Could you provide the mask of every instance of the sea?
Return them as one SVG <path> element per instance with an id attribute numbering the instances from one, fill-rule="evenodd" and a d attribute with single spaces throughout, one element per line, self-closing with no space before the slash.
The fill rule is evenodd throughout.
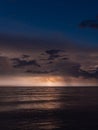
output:
<path id="1" fill-rule="evenodd" d="M 42 87 L 21 87 L 17 86 L 19 87 L 0 87 L 0 130 L 98 130 L 98 87 L 52 87 L 46 86 Z"/>

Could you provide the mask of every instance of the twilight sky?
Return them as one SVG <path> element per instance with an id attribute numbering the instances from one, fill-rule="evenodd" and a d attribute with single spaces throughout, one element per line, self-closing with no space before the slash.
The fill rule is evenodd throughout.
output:
<path id="1" fill-rule="evenodd" d="M 0 85 L 16 85 L 16 86 L 20 85 L 27 86 L 27 85 L 34 86 L 40 85 L 53 86 L 51 85 L 57 86 L 61 85 L 65 86 L 82 85 L 98 85 L 98 35 L 98 0 L 67 0 L 69 1 L 63 0 L 35 0 L 37 1 L 31 0 L 0 0 Z"/>

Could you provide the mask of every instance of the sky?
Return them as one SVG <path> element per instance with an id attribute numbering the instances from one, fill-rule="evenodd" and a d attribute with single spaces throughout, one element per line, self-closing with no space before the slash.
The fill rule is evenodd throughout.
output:
<path id="1" fill-rule="evenodd" d="M 30 0 L 1 0 L 0 3 L 0 86 L 4 85 L 5 86 L 40 86 L 90 86 L 94 85 L 97 86 L 98 84 L 97 78 L 98 78 L 98 27 L 98 0 L 67 0 L 69 1 L 61 0 L 38 0 L 34 1 Z"/>

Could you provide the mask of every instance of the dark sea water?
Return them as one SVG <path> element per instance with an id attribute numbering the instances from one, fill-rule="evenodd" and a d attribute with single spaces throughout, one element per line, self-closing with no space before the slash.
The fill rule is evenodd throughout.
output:
<path id="1" fill-rule="evenodd" d="M 98 88 L 96 87 L 0 87 L 0 130 L 94 130 L 98 130 Z"/>

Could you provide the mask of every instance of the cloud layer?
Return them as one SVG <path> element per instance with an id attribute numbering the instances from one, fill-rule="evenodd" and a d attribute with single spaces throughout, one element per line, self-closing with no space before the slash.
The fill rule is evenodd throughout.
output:
<path id="1" fill-rule="evenodd" d="M 88 50 L 87 50 L 83 48 L 73 47 L 73 44 L 69 49 L 68 43 L 65 42 L 65 44 L 62 48 L 62 45 L 61 48 L 57 46 L 51 48 L 49 45 L 49 43 L 41 48 L 40 45 L 38 46 L 39 45 L 34 43 L 39 41 L 38 40 L 33 43 L 28 40 L 28 43 L 25 43 L 27 41 L 24 41 L 25 46 L 24 48 L 23 43 L 23 41 L 19 40 L 14 44 L 13 39 L 11 39 L 11 43 L 9 44 L 9 41 L 6 41 L 5 44 L 5 49 L 2 43 L 1 45 L 0 62 L 0 77 L 9 76 L 18 76 L 22 75 L 26 76 L 33 75 L 31 76 L 37 75 L 39 76 L 44 75 L 49 76 L 47 75 L 58 76 L 64 77 L 62 78 L 68 81 L 66 82 L 70 82 L 70 79 L 74 78 L 78 80 L 80 80 L 81 77 L 83 81 L 84 80 L 87 80 L 86 79 L 91 82 L 91 80 L 93 81 L 94 79 L 97 83 L 98 73 L 98 63 L 97 58 L 98 60 L 98 54 L 97 49 L 93 49 L 91 48 Z M 18 49 L 20 45 L 20 49 L 18 51 Z M 22 51 L 22 46 L 23 46 L 23 50 Z M 17 45 L 16 43 L 18 43 L 18 47 Z M 12 44 L 13 42 L 13 46 Z M 33 46 L 34 44 L 34 48 Z"/>

